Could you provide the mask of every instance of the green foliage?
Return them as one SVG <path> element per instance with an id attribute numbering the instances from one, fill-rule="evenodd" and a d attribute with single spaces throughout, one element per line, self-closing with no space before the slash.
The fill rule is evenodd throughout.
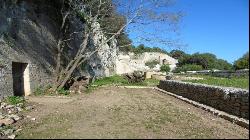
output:
<path id="1" fill-rule="evenodd" d="M 96 80 L 88 86 L 88 88 L 87 92 L 90 92 L 95 89 L 101 86 L 109 85 L 118 86 L 155 86 L 159 84 L 159 80 L 153 79 L 147 79 L 142 82 L 134 83 L 130 83 L 127 79 L 122 76 L 118 75 L 114 75 L 114 76 L 102 78 Z"/>
<path id="2" fill-rule="evenodd" d="M 173 50 L 170 52 L 170 56 L 176 59 L 180 59 L 188 55 L 184 52 L 180 50 Z"/>
<path id="3" fill-rule="evenodd" d="M 236 70 L 241 69 L 249 69 L 249 52 L 248 52 L 245 54 L 240 58 L 234 62 L 234 67 Z"/>
<path id="4" fill-rule="evenodd" d="M 163 64 L 160 68 L 160 71 L 168 73 L 169 71 L 170 73 L 170 66 L 166 64 L 164 66 Z"/>
<path id="5" fill-rule="evenodd" d="M 63 95 L 69 95 L 71 93 L 69 91 L 64 89 L 65 88 L 62 88 L 57 90 L 58 94 Z"/>
<path id="6" fill-rule="evenodd" d="M 150 69 L 154 68 L 158 63 L 159 65 L 159 61 L 155 60 L 152 60 L 147 62 L 144 64 L 150 68 Z"/>
<path id="7" fill-rule="evenodd" d="M 221 59 L 219 59 L 213 54 L 209 53 L 205 53 L 199 54 L 201 53 L 195 53 L 191 55 L 185 53 L 181 51 L 174 51 L 170 53 L 173 55 L 170 55 L 178 58 L 178 67 L 182 67 L 184 65 L 189 64 L 193 64 L 202 66 L 202 69 L 207 69 L 205 70 L 212 69 L 226 70 L 230 70 L 232 69 L 232 65 L 226 61 Z"/>
<path id="8" fill-rule="evenodd" d="M 16 96 L 10 96 L 6 98 L 5 97 L 5 101 L 9 104 L 14 105 L 21 103 L 24 103 L 25 101 L 24 97 Z"/>
<path id="9" fill-rule="evenodd" d="M 140 44 L 138 47 L 132 46 L 132 50 L 131 48 L 132 52 L 134 52 L 136 54 L 141 54 L 145 52 L 158 52 L 168 54 L 167 51 L 164 50 L 160 48 L 156 47 L 151 48 L 149 47 L 144 46 L 144 44 Z"/>
<path id="10" fill-rule="evenodd" d="M 230 87 L 234 87 L 238 88 L 249 89 L 249 79 L 247 78 L 235 78 L 237 77 L 229 78 L 221 78 L 209 76 L 198 76 L 204 78 L 203 80 L 184 80 L 188 82 L 199 83 L 211 85 L 221 86 Z"/>
<path id="11" fill-rule="evenodd" d="M 201 65 L 191 64 L 187 64 L 183 65 L 181 67 L 177 67 L 173 72 L 177 73 L 181 72 L 192 71 L 198 71 L 203 69 Z"/>
<path id="12" fill-rule="evenodd" d="M 42 87 L 37 87 L 34 92 L 34 95 L 40 95 L 44 94 L 44 89 L 43 91 Z"/>

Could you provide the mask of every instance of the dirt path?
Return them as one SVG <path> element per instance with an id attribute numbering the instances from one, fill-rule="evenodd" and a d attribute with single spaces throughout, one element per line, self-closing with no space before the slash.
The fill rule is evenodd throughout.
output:
<path id="1" fill-rule="evenodd" d="M 85 94 L 78 96 L 67 98 L 35 97 L 30 97 L 28 101 L 37 104 L 36 110 L 25 114 L 37 118 L 32 122 L 25 119 L 22 123 L 22 130 L 17 138 L 248 138 L 249 133 L 248 130 L 223 119 L 215 116 L 191 105 L 170 96 L 161 93 L 152 89 L 131 89 L 112 87 L 106 87 L 97 90 L 90 94 Z"/>

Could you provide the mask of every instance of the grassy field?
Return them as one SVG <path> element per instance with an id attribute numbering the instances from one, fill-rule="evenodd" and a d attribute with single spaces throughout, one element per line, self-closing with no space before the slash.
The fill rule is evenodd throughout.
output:
<path id="1" fill-rule="evenodd" d="M 153 79 L 146 79 L 145 81 L 138 83 L 129 83 L 128 80 L 123 77 L 118 75 L 113 75 L 115 76 L 107 77 L 95 80 L 94 82 L 89 85 L 88 92 L 93 90 L 97 88 L 105 85 L 116 86 L 155 86 L 159 84 L 159 80 Z"/>
<path id="2" fill-rule="evenodd" d="M 246 78 L 235 78 L 237 77 L 231 78 L 224 78 L 208 76 L 203 75 L 203 76 L 200 75 L 195 77 L 201 77 L 205 79 L 201 80 L 183 80 L 187 82 L 199 83 L 211 85 L 221 86 L 228 87 L 234 87 L 238 88 L 249 89 L 249 81 L 248 77 Z"/>

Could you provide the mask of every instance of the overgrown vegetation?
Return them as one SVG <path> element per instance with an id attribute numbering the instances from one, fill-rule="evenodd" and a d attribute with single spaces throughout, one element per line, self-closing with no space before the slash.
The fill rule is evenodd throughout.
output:
<path id="1" fill-rule="evenodd" d="M 131 45 L 125 47 L 126 52 L 132 52 L 138 55 L 143 53 L 146 52 L 158 52 L 166 54 L 168 54 L 168 52 L 163 49 L 162 49 L 158 47 L 147 47 L 143 44 L 140 44 L 140 45 L 136 47 Z M 120 50 L 125 52 L 124 49 L 125 48 L 122 49 Z"/>
<path id="2" fill-rule="evenodd" d="M 204 79 L 202 80 L 186 80 L 184 81 L 195 83 L 200 83 L 205 84 L 218 86 L 231 87 L 241 88 L 245 89 L 249 89 L 249 81 L 248 77 L 246 78 L 238 78 L 234 77 L 230 78 L 224 78 L 208 76 L 203 75 L 201 76 L 201 75 L 197 77 L 201 77 Z"/>
<path id="3" fill-rule="evenodd" d="M 43 87 L 40 86 L 35 89 L 34 94 L 34 95 L 38 96 L 43 95 L 54 95 L 58 94 L 59 95 L 63 95 L 65 96 L 70 94 L 71 93 L 67 90 L 63 88 L 61 88 L 54 92 L 51 90 L 52 86 L 51 85 L 47 85 L 49 86 Z"/>
<path id="4" fill-rule="evenodd" d="M 159 61 L 157 60 L 150 60 L 152 61 L 148 61 L 144 64 L 147 66 L 151 69 L 154 68 L 158 63 L 159 65 Z"/>
<path id="5" fill-rule="evenodd" d="M 234 62 L 234 67 L 236 70 L 241 69 L 249 69 L 249 52 L 248 52 L 245 54 L 240 58 Z"/>
<path id="6" fill-rule="evenodd" d="M 20 103 L 25 103 L 25 101 L 24 97 L 16 96 L 10 96 L 6 98 L 5 97 L 5 102 L 12 105 L 16 105 Z"/>
<path id="7" fill-rule="evenodd" d="M 228 63 L 227 61 L 222 59 L 218 59 L 214 54 L 208 53 L 196 53 L 189 55 L 191 54 L 186 54 L 185 52 L 178 50 L 172 50 L 170 53 L 170 55 L 174 58 L 178 59 L 178 67 L 180 67 L 180 71 L 182 69 L 188 68 L 190 70 L 198 68 L 197 69 L 203 68 L 201 69 L 206 70 L 217 69 L 222 70 L 229 70 L 233 69 L 233 68 L 232 64 Z M 197 66 L 198 64 L 199 66 L 199 67 Z M 184 66 L 185 65 L 187 66 Z M 185 67 L 182 67 L 183 66 Z"/>
<path id="8" fill-rule="evenodd" d="M 57 93 L 60 95 L 69 95 L 70 94 L 69 90 L 66 90 L 63 88 L 59 89 L 58 88 Z"/>
<path id="9" fill-rule="evenodd" d="M 169 71 L 170 73 L 170 66 L 168 64 L 164 64 L 166 65 L 162 65 L 160 68 L 161 73 L 162 72 L 166 72 L 166 75 Z"/>
<path id="10" fill-rule="evenodd" d="M 87 92 L 91 92 L 93 90 L 98 88 L 99 87 L 107 85 L 108 86 L 155 86 L 159 84 L 159 80 L 153 79 L 146 79 L 142 82 L 134 83 L 130 83 L 125 77 L 117 75 L 113 75 L 115 76 L 107 77 L 103 78 L 95 80 L 95 81 L 88 86 L 88 88 Z"/>

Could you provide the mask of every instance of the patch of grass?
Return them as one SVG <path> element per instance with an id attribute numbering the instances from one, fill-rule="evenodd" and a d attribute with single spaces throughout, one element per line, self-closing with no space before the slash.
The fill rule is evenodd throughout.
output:
<path id="1" fill-rule="evenodd" d="M 58 94 L 63 95 L 69 95 L 71 93 L 69 91 L 64 89 L 65 88 L 60 88 L 62 89 L 57 90 Z"/>
<path id="2" fill-rule="evenodd" d="M 44 87 L 41 86 L 37 87 L 34 92 L 34 95 L 37 96 L 48 94 L 52 94 L 49 92 L 49 89 L 53 86 L 49 85 Z"/>
<path id="3" fill-rule="evenodd" d="M 25 101 L 24 97 L 15 96 L 12 96 L 5 98 L 5 102 L 9 104 L 14 105 L 21 103 L 25 103 Z"/>
<path id="4" fill-rule="evenodd" d="M 234 77 L 230 78 L 224 78 L 208 76 L 202 75 L 204 76 L 199 76 L 197 77 L 201 77 L 204 79 L 202 80 L 183 80 L 187 82 L 198 83 L 212 85 L 218 86 L 231 87 L 247 89 L 249 89 L 249 79 L 247 78 L 238 78 Z"/>
<path id="5" fill-rule="evenodd" d="M 100 79 L 98 79 L 92 83 L 88 86 L 87 93 L 88 93 L 96 89 L 101 86 L 107 85 L 120 86 L 155 86 L 159 84 L 159 80 L 153 79 L 147 79 L 142 82 L 134 83 L 129 83 L 129 81 L 125 78 L 123 76 L 115 75 L 114 76 L 102 78 Z"/>

